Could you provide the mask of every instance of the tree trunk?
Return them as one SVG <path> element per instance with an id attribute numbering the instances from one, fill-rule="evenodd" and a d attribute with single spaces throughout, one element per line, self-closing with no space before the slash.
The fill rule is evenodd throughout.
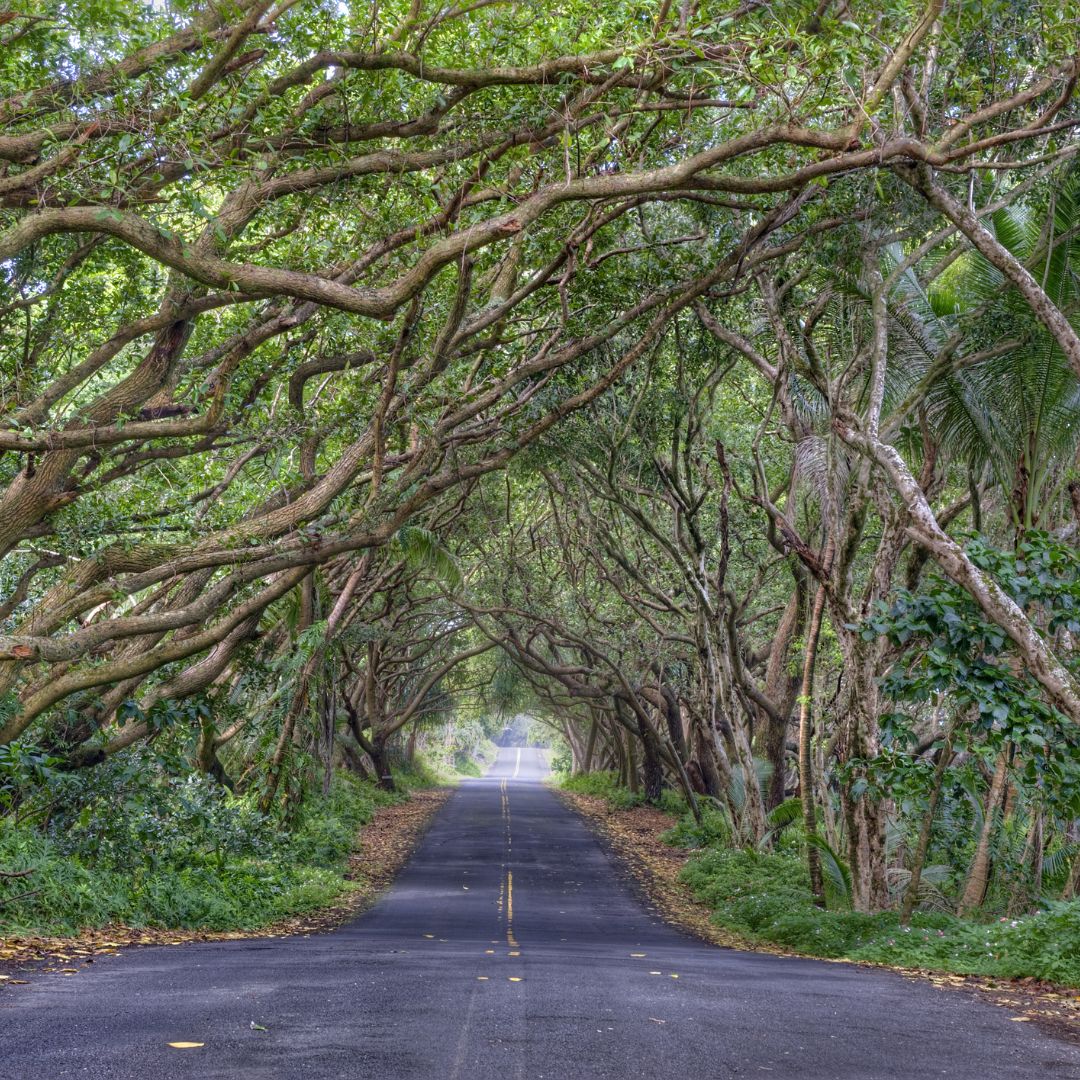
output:
<path id="1" fill-rule="evenodd" d="M 575 775 L 584 771 L 583 764 L 584 751 L 580 740 L 574 727 L 573 721 L 565 718 L 562 723 L 562 733 L 571 751 L 571 774 Z"/>
<path id="2" fill-rule="evenodd" d="M 1042 867 L 1045 851 L 1045 842 L 1043 812 L 1041 807 L 1036 806 L 1032 812 L 1032 818 L 1025 843 L 1025 847 L 1022 861 L 1023 873 L 1019 886 L 1012 891 L 1008 907 L 1008 913 L 1010 917 L 1022 915 L 1032 910 L 1042 891 Z"/>
<path id="3" fill-rule="evenodd" d="M 347 735 L 343 735 L 338 741 L 338 746 L 342 752 L 347 767 L 357 774 L 361 779 L 366 781 L 371 779 L 371 775 L 364 762 L 361 750 L 354 746 Z"/>
<path id="4" fill-rule="evenodd" d="M 217 734 L 212 716 L 202 716 L 200 723 L 199 735 L 193 759 L 193 763 L 196 769 L 206 775 L 211 776 L 224 786 L 233 791 L 233 781 L 227 775 L 216 755 L 215 741 Z"/>
<path id="5" fill-rule="evenodd" d="M 587 773 L 592 771 L 596 745 L 600 724 L 599 719 L 595 714 L 592 716 L 590 728 L 585 748 L 584 759 L 582 763 L 582 772 Z"/>
<path id="6" fill-rule="evenodd" d="M 763 712 L 762 750 L 772 769 L 766 794 L 766 810 L 772 810 L 783 802 L 786 796 L 786 752 L 789 730 L 789 721 L 801 683 L 789 671 L 793 640 L 802 628 L 805 590 L 800 586 L 796 576 L 796 585 L 778 627 L 771 646 L 766 668 L 765 695 L 775 708 L 775 715 Z"/>
<path id="7" fill-rule="evenodd" d="M 266 786 L 259 802 L 259 809 L 262 814 L 269 813 L 274 803 L 288 751 L 291 744 L 297 720 L 306 702 L 307 696 L 306 682 L 302 681 L 295 693 L 281 730 L 267 773 Z"/>
<path id="8" fill-rule="evenodd" d="M 373 735 L 366 748 L 372 762 L 379 788 L 392 793 L 397 791 L 396 784 L 391 771 L 389 763 L 388 749 L 386 740 Z"/>
<path id="9" fill-rule="evenodd" d="M 886 873 L 884 807 L 866 791 L 856 792 L 855 786 L 861 778 L 856 770 L 841 788 L 841 804 L 848 838 L 852 891 L 852 904 L 855 910 L 869 913 L 883 910 L 888 906 L 889 896 Z M 845 646 L 845 664 L 848 686 L 843 709 L 838 743 L 839 759 L 843 763 L 873 760 L 877 755 L 878 686 L 876 682 L 878 653 L 875 642 L 864 642 L 857 634 L 841 631 L 841 639 Z"/>
<path id="10" fill-rule="evenodd" d="M 899 923 L 905 927 L 909 924 L 918 896 L 919 889 L 935 816 L 946 770 L 952 758 L 952 744 L 953 732 L 950 730 L 942 747 L 934 771 L 931 790 L 929 794 L 927 807 L 923 817 L 911 867 L 911 875 L 903 899 Z"/>
<path id="11" fill-rule="evenodd" d="M 691 719 L 691 736 L 694 749 L 694 758 L 698 765 L 705 793 L 712 798 L 719 799 L 723 797 L 725 786 L 717 761 L 717 757 L 714 746 L 714 738 L 707 737 L 696 720 Z"/>
<path id="12" fill-rule="evenodd" d="M 608 743 L 614 759 L 614 768 L 617 773 L 619 786 L 628 788 L 630 781 L 626 750 L 626 744 L 623 730 L 618 723 L 609 720 L 610 729 Z"/>
<path id="13" fill-rule="evenodd" d="M 642 750 L 642 765 L 644 793 L 646 801 L 652 804 L 658 804 L 661 798 L 663 779 L 663 768 L 661 758 L 659 738 L 654 728 L 646 721 L 639 717 L 639 727 Z"/>
<path id="14" fill-rule="evenodd" d="M 673 691 L 665 683 L 661 683 L 659 690 L 663 701 L 663 713 L 672 747 L 682 763 L 687 761 L 687 749 L 681 714 L 677 698 Z"/>
<path id="15" fill-rule="evenodd" d="M 632 793 L 637 794 L 640 789 L 636 753 L 636 739 L 629 730 L 624 730 L 625 738 L 627 773 L 627 785 Z"/>
<path id="16" fill-rule="evenodd" d="M 969 915 L 982 904 L 988 888 L 990 872 L 990 851 L 996 811 L 1002 800 L 1007 778 L 1008 754 L 1004 749 L 999 755 L 987 797 L 984 818 L 974 857 L 969 872 L 966 887 L 957 909 L 959 916 Z"/>
<path id="17" fill-rule="evenodd" d="M 800 698 L 799 739 L 799 785 L 804 827 L 808 838 L 817 837 L 817 831 L 812 760 L 812 703 L 817 652 L 826 598 L 826 589 L 819 584 L 815 597 L 807 633 Z M 825 898 L 820 851 L 812 841 L 806 844 L 808 873 L 815 904 L 825 907 Z"/>

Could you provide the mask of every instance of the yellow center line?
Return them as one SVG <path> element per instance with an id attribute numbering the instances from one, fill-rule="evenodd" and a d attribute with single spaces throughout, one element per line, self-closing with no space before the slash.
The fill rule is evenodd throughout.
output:
<path id="1" fill-rule="evenodd" d="M 506 942 L 511 949 L 518 949 L 519 945 L 513 933 L 513 872 L 508 869 L 504 859 L 503 866 L 505 874 L 501 881 L 497 909 L 501 920 L 505 909 L 506 933 Z M 511 819 L 507 786 L 508 782 L 505 776 L 500 782 L 501 815 L 504 823 L 507 859 L 511 848 Z"/>
<path id="2" fill-rule="evenodd" d="M 513 928 L 513 878 L 512 871 L 507 870 L 506 882 L 507 884 L 506 892 L 507 898 L 507 927 L 506 936 L 508 945 L 514 949 L 518 948 L 518 943 L 514 937 Z"/>

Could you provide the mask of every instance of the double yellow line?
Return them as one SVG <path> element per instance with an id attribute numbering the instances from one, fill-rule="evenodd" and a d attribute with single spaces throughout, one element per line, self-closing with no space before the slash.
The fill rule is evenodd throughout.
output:
<path id="1" fill-rule="evenodd" d="M 519 948 L 513 932 L 513 877 L 512 872 L 506 865 L 504 860 L 503 867 L 505 873 L 500 885 L 500 892 L 498 906 L 500 916 L 503 912 L 505 899 L 506 933 L 507 944 L 512 948 Z M 507 784 L 507 779 L 503 778 L 500 784 L 501 810 L 505 833 L 507 857 L 509 857 L 511 846 L 511 818 Z"/>
<path id="2" fill-rule="evenodd" d="M 507 898 L 506 919 L 506 933 L 507 943 L 510 947 L 515 949 L 519 947 L 513 932 L 513 876 L 511 870 L 506 870 L 506 894 Z"/>

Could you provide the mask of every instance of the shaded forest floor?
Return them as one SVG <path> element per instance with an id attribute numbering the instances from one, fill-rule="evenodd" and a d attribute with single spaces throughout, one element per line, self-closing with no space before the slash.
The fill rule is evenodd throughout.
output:
<path id="1" fill-rule="evenodd" d="M 120 948 L 141 945 L 178 945 L 190 942 L 264 938 L 323 932 L 342 924 L 370 907 L 402 868 L 433 819 L 454 789 L 445 787 L 414 790 L 407 800 L 377 807 L 372 820 L 362 827 L 357 848 L 349 857 L 344 879 L 349 884 L 341 897 L 332 904 L 250 930 L 223 931 L 168 929 L 114 925 L 66 936 L 0 936 L 0 986 L 24 982 L 18 976 L 30 970 L 76 975 L 99 956 L 115 955 Z"/>
<path id="2" fill-rule="evenodd" d="M 605 797 L 558 790 L 559 797 L 584 818 L 662 916 L 686 932 L 718 946 L 789 956 L 804 954 L 744 938 L 717 924 L 708 905 L 696 900 L 689 885 L 681 879 L 684 868 L 698 852 L 669 845 L 661 837 L 676 824 L 676 817 L 659 809 L 643 806 L 616 809 Z M 1004 979 L 884 965 L 860 965 L 888 967 L 909 978 L 927 981 L 942 990 L 968 993 L 1015 1012 L 1015 1022 L 1032 1022 L 1058 1037 L 1080 1045 L 1080 991 L 1031 978 Z"/>

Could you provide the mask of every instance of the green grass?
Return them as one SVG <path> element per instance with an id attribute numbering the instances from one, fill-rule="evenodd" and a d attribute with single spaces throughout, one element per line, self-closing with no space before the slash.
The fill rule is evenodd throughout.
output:
<path id="1" fill-rule="evenodd" d="M 579 794 L 604 797 L 614 809 L 628 809 L 647 804 L 643 794 L 633 792 L 619 785 L 617 774 L 613 772 L 591 772 L 571 775 L 560 773 L 553 776 L 553 782 L 563 790 Z M 664 788 L 658 808 L 679 818 L 687 812 L 687 805 L 680 793 Z"/>
<path id="2" fill-rule="evenodd" d="M 944 912 L 916 912 L 909 928 L 900 927 L 897 912 L 867 915 L 848 910 L 820 910 L 813 903 L 805 866 L 797 856 L 714 847 L 691 859 L 681 875 L 697 898 L 713 909 L 713 921 L 749 940 L 777 945 L 807 955 L 995 977 L 1032 977 L 1080 987 L 1080 902 L 1056 903 L 1023 918 L 986 921 L 959 918 Z"/>
<path id="3" fill-rule="evenodd" d="M 424 790 L 444 786 L 447 781 L 445 776 L 431 763 L 418 753 L 411 762 L 405 762 L 393 769 L 395 782 L 402 792 L 406 793 L 416 790 Z"/>
<path id="4" fill-rule="evenodd" d="M 409 788 L 454 785 L 464 779 L 482 777 L 497 755 L 499 749 L 490 739 L 485 739 L 469 749 L 450 750 L 445 754 L 429 751 L 416 754 L 413 760 L 400 775 L 395 770 L 395 776 Z"/>
<path id="5" fill-rule="evenodd" d="M 249 801 L 219 794 L 212 829 L 183 815 L 191 807 L 173 806 L 174 819 L 156 823 L 166 829 L 159 845 L 146 845 L 140 816 L 117 813 L 118 825 L 103 844 L 101 836 L 79 833 L 78 822 L 60 833 L 0 818 L 0 865 L 8 870 L 33 869 L 30 877 L 0 880 L 0 934 L 67 934 L 116 922 L 134 926 L 219 930 L 254 929 L 331 903 L 353 887 L 342 876 L 362 825 L 370 820 L 378 805 L 408 796 L 388 794 L 344 776 L 338 776 L 328 796 L 310 795 L 290 828 L 254 814 Z M 188 841 L 177 844 L 169 826 Z M 33 890 L 33 895 L 14 900 L 19 893 Z"/>

